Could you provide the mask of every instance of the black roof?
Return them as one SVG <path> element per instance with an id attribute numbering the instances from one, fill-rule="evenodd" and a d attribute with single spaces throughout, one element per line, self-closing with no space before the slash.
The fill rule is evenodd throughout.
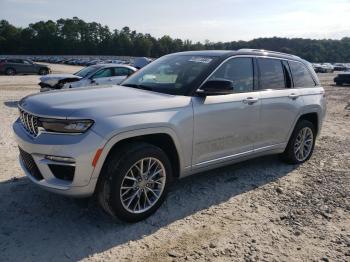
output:
<path id="1" fill-rule="evenodd" d="M 210 56 L 227 57 L 237 55 L 247 55 L 262 56 L 266 56 L 280 58 L 296 60 L 304 60 L 299 57 L 294 55 L 284 53 L 259 49 L 240 49 L 238 50 L 208 50 L 192 51 L 188 51 L 176 53 L 175 54 L 193 55 L 202 56 Z"/>

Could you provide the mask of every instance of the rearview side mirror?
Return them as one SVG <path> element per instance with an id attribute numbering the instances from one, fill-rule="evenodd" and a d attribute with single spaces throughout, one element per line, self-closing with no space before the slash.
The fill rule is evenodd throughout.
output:
<path id="1" fill-rule="evenodd" d="M 232 81 L 226 80 L 210 80 L 206 82 L 205 82 L 201 88 L 197 90 L 197 94 L 201 96 L 206 96 L 223 95 L 232 94 L 233 92 L 233 85 Z"/>

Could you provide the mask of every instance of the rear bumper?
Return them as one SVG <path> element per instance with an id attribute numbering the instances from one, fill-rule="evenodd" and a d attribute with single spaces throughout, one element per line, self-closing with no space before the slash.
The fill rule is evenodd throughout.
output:
<path id="1" fill-rule="evenodd" d="M 52 192 L 68 196 L 83 197 L 93 195 L 97 181 L 97 177 L 93 178 L 92 176 L 94 169 L 92 165 L 92 161 L 95 155 L 97 149 L 103 147 L 106 141 L 94 132 L 90 130 L 86 134 L 76 135 L 48 134 L 43 133 L 34 138 L 24 129 L 21 123 L 17 120 L 13 125 L 13 128 L 18 145 L 23 150 L 19 158 L 20 164 L 26 175 L 29 179 L 42 188 Z M 61 175 L 57 175 L 52 169 L 52 165 L 61 166 L 74 166 L 74 173 L 72 179 L 63 179 Z M 32 162 L 37 168 L 40 175 L 33 174 L 30 163 L 28 166 L 28 160 L 24 160 L 23 156 L 23 152 L 30 156 Z M 48 159 L 48 156 L 55 156 L 68 158 L 74 162 L 71 163 Z"/>

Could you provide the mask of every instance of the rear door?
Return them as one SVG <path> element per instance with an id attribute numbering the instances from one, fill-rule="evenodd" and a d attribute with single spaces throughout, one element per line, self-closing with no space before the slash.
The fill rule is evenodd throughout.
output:
<path id="1" fill-rule="evenodd" d="M 261 103 L 260 127 L 259 138 L 256 146 L 256 150 L 265 150 L 271 148 L 271 149 L 283 146 L 288 140 L 290 131 L 293 126 L 296 119 L 303 104 L 302 97 L 300 97 L 300 91 L 293 88 L 292 80 L 289 66 L 287 61 L 273 58 L 257 58 L 257 62 L 259 70 L 259 84 Z"/>
<path id="2" fill-rule="evenodd" d="M 125 67 L 120 67 L 120 66 L 118 67 L 114 67 L 114 75 L 111 79 L 110 82 L 112 82 L 112 84 L 119 84 L 124 80 L 130 75 L 134 72 L 130 69 Z"/>
<path id="3" fill-rule="evenodd" d="M 11 68 L 15 69 L 16 73 L 26 73 L 26 69 L 22 59 L 8 59 L 7 62 L 8 62 L 7 67 L 11 67 Z"/>
<path id="4" fill-rule="evenodd" d="M 260 104 L 259 97 L 259 92 L 254 91 L 254 70 L 253 59 L 249 57 L 234 57 L 222 64 L 208 80 L 229 80 L 233 82 L 234 90 L 233 94 L 202 97 L 193 97 L 194 121 L 194 144 L 193 163 L 195 168 L 199 168 L 233 159 L 240 156 L 251 153 L 254 147 L 258 133 Z"/>

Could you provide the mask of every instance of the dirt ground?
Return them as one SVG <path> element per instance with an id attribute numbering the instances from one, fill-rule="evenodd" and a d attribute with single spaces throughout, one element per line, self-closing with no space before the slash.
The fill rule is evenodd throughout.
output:
<path id="1" fill-rule="evenodd" d="M 325 88 L 328 99 L 328 112 L 321 135 L 318 139 L 313 157 L 305 165 L 291 166 L 280 162 L 277 156 L 264 157 L 197 175 L 177 182 L 172 189 L 168 198 L 157 213 L 145 221 L 134 224 L 115 222 L 102 212 L 94 200 L 76 200 L 52 194 L 38 188 L 25 177 L 18 164 L 17 147 L 10 126 L 17 116 L 16 102 L 24 96 L 38 91 L 38 76 L 0 76 L 0 261 L 74 261 L 78 260 L 95 261 L 213 261 L 350 261 L 350 87 L 332 87 L 333 74 L 322 74 L 320 78 Z M 77 67 L 51 65 L 54 72 L 77 72 Z"/>

